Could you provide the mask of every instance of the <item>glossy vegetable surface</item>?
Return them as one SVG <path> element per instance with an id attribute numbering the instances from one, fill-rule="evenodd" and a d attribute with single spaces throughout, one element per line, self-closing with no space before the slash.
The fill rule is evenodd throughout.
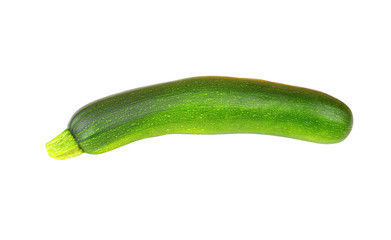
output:
<path id="1" fill-rule="evenodd" d="M 144 138 L 176 133 L 183 134 L 215 134 L 238 133 L 251 133 L 281 136 L 319 143 L 336 143 L 345 139 L 351 131 L 353 119 L 350 109 L 341 101 L 329 95 L 318 91 L 260 80 L 209 76 L 184 79 L 131 90 L 100 99 L 85 106 L 76 112 L 70 121 L 67 130 L 47 144 L 49 155 L 58 159 L 64 159 L 79 155 L 83 152 L 94 154 L 103 153 Z"/>

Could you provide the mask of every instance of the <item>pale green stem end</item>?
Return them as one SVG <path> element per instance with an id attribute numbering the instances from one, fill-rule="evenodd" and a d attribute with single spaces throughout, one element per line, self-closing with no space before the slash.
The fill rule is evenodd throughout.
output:
<path id="1" fill-rule="evenodd" d="M 70 129 L 66 129 L 59 135 L 45 145 L 48 153 L 50 157 L 60 160 L 62 160 L 74 157 L 81 155 L 83 151 L 78 145 L 76 141 L 69 130 Z"/>

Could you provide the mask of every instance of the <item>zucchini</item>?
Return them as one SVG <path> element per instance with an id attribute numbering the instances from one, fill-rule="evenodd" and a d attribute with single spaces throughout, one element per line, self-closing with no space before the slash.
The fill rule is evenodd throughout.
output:
<path id="1" fill-rule="evenodd" d="M 336 143 L 345 139 L 351 131 L 353 119 L 350 109 L 341 101 L 329 95 L 318 91 L 261 80 L 214 76 L 189 78 L 145 87 L 127 91 L 106 97 L 93 102 L 79 109 L 73 116 L 68 124 L 68 128 L 46 145 L 49 156 L 58 159 L 64 159 L 77 156 L 85 152 L 91 154 L 100 154 L 141 139 L 168 134 L 210 134 L 251 133 L 272 135 L 286 137 L 318 143 Z"/>

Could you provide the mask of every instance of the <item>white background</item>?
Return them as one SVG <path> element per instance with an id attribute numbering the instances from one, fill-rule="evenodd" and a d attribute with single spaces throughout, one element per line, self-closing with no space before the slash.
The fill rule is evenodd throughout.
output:
<path id="1" fill-rule="evenodd" d="M 378 239 L 391 239 L 390 87 L 391 45 L 390 28 L 391 18 L 389 1 L 226 1 L 79 1 L 5 1 L 0 2 L 1 157 L 0 164 L 0 239 L 225 239 Z M 354 125 L 350 136 L 342 144 L 324 145 L 273 136 L 243 134 L 206 136 L 194 135 L 171 135 L 142 140 L 101 155 L 84 155 L 61 162 L 48 157 L 44 144 L 65 129 L 70 118 L 77 109 L 93 100 L 121 91 L 167 81 L 201 75 L 216 75 L 257 78 L 316 89 L 334 96 L 345 102 L 354 112 Z"/>

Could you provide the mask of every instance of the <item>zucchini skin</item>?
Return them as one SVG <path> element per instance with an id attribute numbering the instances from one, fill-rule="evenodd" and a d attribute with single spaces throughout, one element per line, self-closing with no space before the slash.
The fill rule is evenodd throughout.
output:
<path id="1" fill-rule="evenodd" d="M 302 140 L 319 143 L 335 143 L 340 142 L 346 138 L 352 129 L 353 119 L 351 110 L 341 101 L 327 94 L 314 90 L 254 79 L 212 76 L 189 78 L 145 87 L 127 91 L 103 98 L 93 102 L 79 109 L 70 120 L 68 128 L 81 149 L 86 153 L 95 154 L 103 153 L 141 139 L 168 134 L 213 134 L 246 133 L 263 134 L 287 137 Z"/>

